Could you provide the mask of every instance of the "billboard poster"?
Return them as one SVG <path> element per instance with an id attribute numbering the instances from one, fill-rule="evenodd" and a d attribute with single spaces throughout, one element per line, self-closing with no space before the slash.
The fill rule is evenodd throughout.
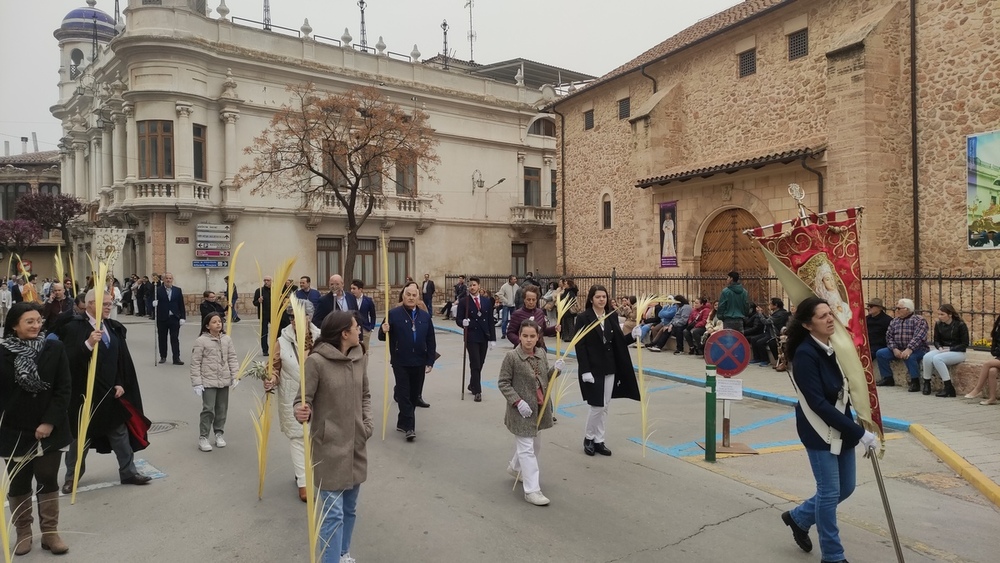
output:
<path id="1" fill-rule="evenodd" d="M 992 249 L 1000 247 L 1000 130 L 967 137 L 967 220 L 968 248 L 973 249 Z"/>
<path id="2" fill-rule="evenodd" d="M 677 225 L 676 220 L 677 216 L 676 211 L 676 207 L 677 201 L 660 203 L 660 209 L 661 241 L 660 268 L 678 267 L 677 252 L 677 241 L 676 237 Z"/>

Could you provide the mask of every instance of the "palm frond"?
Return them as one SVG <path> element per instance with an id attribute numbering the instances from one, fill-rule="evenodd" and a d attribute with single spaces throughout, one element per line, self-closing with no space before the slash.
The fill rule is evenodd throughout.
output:
<path id="1" fill-rule="evenodd" d="M 310 426 L 310 422 L 303 422 L 304 441 L 304 457 L 306 470 L 307 520 L 310 559 L 311 563 L 315 563 L 317 559 L 316 549 L 319 535 L 319 523 L 317 519 L 316 492 L 314 481 L 312 444 Z M 304 306 L 300 300 L 292 300 L 296 336 L 296 348 L 299 361 L 299 369 L 300 399 L 302 404 L 306 404 L 306 338 L 309 320 L 306 315 Z"/>
<path id="2" fill-rule="evenodd" d="M 388 423 L 389 402 L 390 356 L 390 344 L 391 334 L 386 331 L 385 336 L 384 363 L 385 368 L 384 377 L 382 429 L 382 439 L 384 442 Z M 382 265 L 384 293 L 384 322 L 388 323 L 388 317 L 390 306 L 390 295 L 388 273 L 388 257 L 387 246 L 384 233 L 384 230 L 381 235 Z"/>
<path id="3" fill-rule="evenodd" d="M 641 435 L 643 439 L 642 446 L 642 454 L 645 458 L 646 450 L 646 444 L 650 433 L 648 427 L 648 409 L 650 396 L 648 390 L 649 382 L 645 376 L 641 343 L 637 343 L 637 364 L 638 368 L 637 379 L 640 395 L 641 427 Z M 636 316 L 637 322 L 644 317 L 646 310 L 656 302 L 660 302 L 665 300 L 665 298 L 657 295 L 651 295 L 647 294 L 639 297 L 636 304 Z"/>

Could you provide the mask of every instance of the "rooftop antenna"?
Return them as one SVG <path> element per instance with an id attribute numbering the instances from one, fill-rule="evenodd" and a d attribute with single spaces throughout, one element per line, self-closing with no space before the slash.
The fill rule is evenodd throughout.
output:
<path id="1" fill-rule="evenodd" d="M 360 30 L 360 45 L 363 47 L 367 47 L 367 39 L 366 28 L 365 15 L 366 3 L 364 0 L 360 0 L 356 3 L 359 6 L 361 15 Z"/>
<path id="2" fill-rule="evenodd" d="M 474 0 L 468 0 L 465 5 L 469 10 L 469 19 L 470 23 L 469 27 L 468 38 L 470 46 L 470 62 L 474 62 L 474 53 L 473 44 L 477 37 L 473 25 L 473 14 Z"/>
<path id="3" fill-rule="evenodd" d="M 263 0 L 263 29 L 270 31 L 271 29 L 271 21 L 270 4 L 269 0 Z"/>
<path id="4" fill-rule="evenodd" d="M 98 56 L 98 38 L 97 29 L 96 14 L 92 20 L 92 62 L 97 60 Z"/>
<path id="5" fill-rule="evenodd" d="M 115 0 L 115 26 L 117 27 L 118 24 L 120 20 L 120 13 L 119 0 Z"/>
<path id="6" fill-rule="evenodd" d="M 444 68 L 448 70 L 448 31 L 450 27 L 447 22 L 447 20 L 443 20 L 442 24 L 440 26 L 443 32 L 443 51 L 442 53 L 444 57 Z"/>

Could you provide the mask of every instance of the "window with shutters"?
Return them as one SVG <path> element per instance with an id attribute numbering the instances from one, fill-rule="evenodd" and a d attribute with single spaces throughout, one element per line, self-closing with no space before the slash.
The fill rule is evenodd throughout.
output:
<path id="1" fill-rule="evenodd" d="M 553 208 L 557 207 L 557 170 L 550 170 L 551 178 L 551 189 L 550 187 L 551 207 Z"/>
<path id="2" fill-rule="evenodd" d="M 589 110 L 584 112 L 584 130 L 590 130 L 594 128 L 594 114 L 593 110 Z"/>
<path id="3" fill-rule="evenodd" d="M 625 98 L 618 101 L 618 117 L 621 121 L 621 119 L 626 119 L 630 117 L 630 98 Z"/>
<path id="4" fill-rule="evenodd" d="M 787 36 L 788 40 L 788 60 L 793 60 L 805 57 L 809 54 L 808 41 L 808 29 L 803 29 L 792 33 Z"/>
<path id="5" fill-rule="evenodd" d="M 738 54 L 739 64 L 739 78 L 750 76 L 756 73 L 756 49 L 752 49 Z"/>

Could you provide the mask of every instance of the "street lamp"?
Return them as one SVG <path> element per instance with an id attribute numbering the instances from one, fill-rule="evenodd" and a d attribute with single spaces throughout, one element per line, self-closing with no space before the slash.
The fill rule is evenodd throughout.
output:
<path id="1" fill-rule="evenodd" d="M 488 187 L 485 187 L 486 193 L 486 199 L 484 203 L 484 209 L 485 217 L 488 218 L 488 195 L 490 190 L 505 182 L 506 178 L 504 177 L 499 179 L 496 183 Z M 483 189 L 485 185 L 485 181 L 482 180 L 480 172 L 477 169 L 473 174 L 473 193 L 475 193 L 475 189 L 478 188 Z"/>

